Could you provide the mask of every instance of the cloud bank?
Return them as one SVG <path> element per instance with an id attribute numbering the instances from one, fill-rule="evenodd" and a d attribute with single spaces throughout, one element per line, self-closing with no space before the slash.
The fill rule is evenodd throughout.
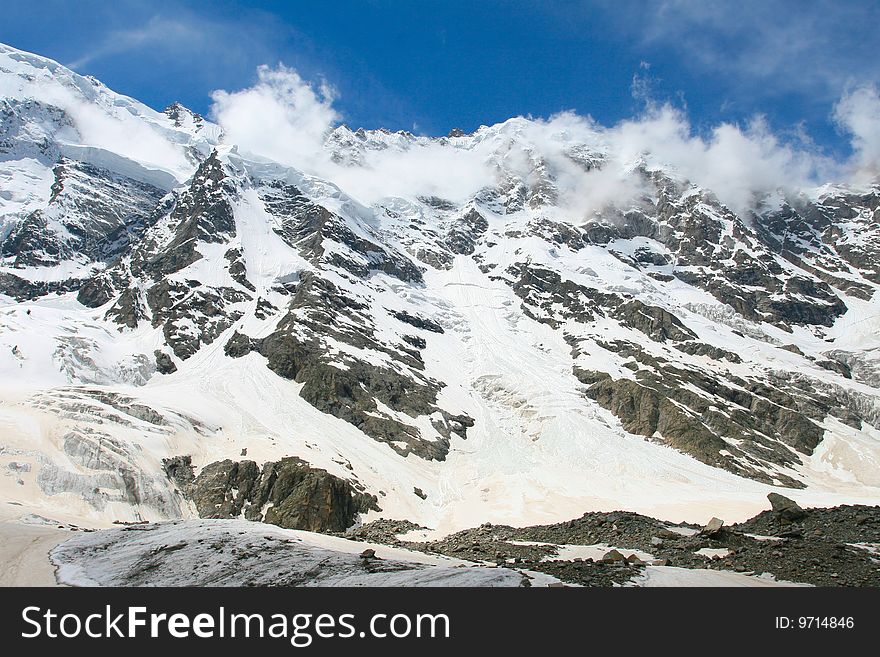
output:
<path id="1" fill-rule="evenodd" d="M 499 184 L 510 171 L 532 186 L 548 173 L 555 185 L 561 207 L 575 219 L 587 219 L 607 205 L 628 205 L 645 192 L 632 168 L 639 163 L 671 170 L 681 178 L 713 191 L 724 204 L 739 212 L 745 212 L 766 195 L 781 190 L 797 191 L 827 182 L 871 183 L 880 171 L 880 97 L 875 86 L 853 88 L 833 107 L 833 116 L 840 129 L 851 136 L 853 156 L 840 162 L 822 153 L 803 135 L 781 137 L 758 115 L 746 125 L 723 123 L 704 131 L 695 130 L 684 111 L 667 104 L 659 105 L 648 101 L 642 114 L 609 127 L 569 111 L 546 119 L 514 119 L 498 126 L 480 128 L 473 139 L 444 142 L 427 138 L 387 137 L 384 149 L 365 149 L 357 165 L 334 163 L 326 139 L 342 119 L 335 107 L 336 93 L 328 84 L 311 85 L 289 67 L 259 67 L 256 85 L 238 92 L 214 91 L 212 115 L 224 131 L 227 141 L 244 150 L 332 180 L 354 197 L 368 205 L 388 196 L 432 195 L 463 202 L 485 186 Z M 582 145 L 603 155 L 603 166 L 590 169 L 574 161 L 570 151 Z"/>

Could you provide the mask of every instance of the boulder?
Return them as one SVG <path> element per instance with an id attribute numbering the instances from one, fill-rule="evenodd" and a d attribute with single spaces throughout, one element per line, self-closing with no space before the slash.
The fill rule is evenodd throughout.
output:
<path id="1" fill-rule="evenodd" d="M 780 518 L 790 522 L 794 522 L 803 519 L 808 514 L 796 502 L 777 493 L 770 493 L 768 496 L 773 512 L 777 514 Z"/>
<path id="2" fill-rule="evenodd" d="M 612 549 L 602 557 L 602 563 L 613 563 L 626 561 L 626 559 L 622 553 L 615 549 Z"/>
<path id="3" fill-rule="evenodd" d="M 711 537 L 716 535 L 720 533 L 722 529 L 724 522 L 720 519 L 716 517 L 713 517 L 702 530 L 701 534 Z"/>

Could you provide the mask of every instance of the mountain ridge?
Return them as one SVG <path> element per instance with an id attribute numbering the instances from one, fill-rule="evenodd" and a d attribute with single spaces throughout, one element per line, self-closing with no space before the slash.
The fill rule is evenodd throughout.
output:
<path id="1" fill-rule="evenodd" d="M 0 419 L 11 430 L 2 457 L 29 470 L 3 479 L 5 496 L 38 512 L 51 508 L 94 522 L 192 517 L 197 508 L 163 471 L 162 460 L 187 455 L 199 471 L 214 462 L 249 459 L 259 466 L 293 456 L 378 499 L 363 518 L 390 517 L 456 529 L 483 522 L 554 522 L 592 510 L 630 510 L 695 521 L 714 503 L 745 520 L 768 491 L 779 489 L 817 506 L 880 500 L 880 338 L 876 289 L 880 282 L 880 187 L 827 186 L 768 198 L 748 212 L 737 212 L 676 173 L 637 159 L 626 165 L 626 181 L 638 194 L 598 206 L 587 218 L 574 212 L 579 191 L 612 165 L 602 150 L 522 118 L 440 138 L 336 127 L 321 146 L 340 182 L 249 153 L 226 141 L 220 127 L 176 104 L 158 113 L 44 59 L 2 46 L 0 53 L 0 302 L 0 367 L 5 379 Z M 486 155 L 490 181 L 452 199 L 415 191 L 368 201 L 345 191 L 370 186 L 371 156 L 420 158 L 427 148 Z M 91 144 L 95 126 L 118 123 L 145 140 L 135 145 L 112 130 Z"/>

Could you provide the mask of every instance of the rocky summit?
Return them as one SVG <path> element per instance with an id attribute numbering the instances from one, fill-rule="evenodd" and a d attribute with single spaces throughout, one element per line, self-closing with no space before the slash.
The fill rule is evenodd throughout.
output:
<path id="1" fill-rule="evenodd" d="M 597 582 L 625 582 L 620 570 L 655 558 L 685 567 L 726 565 L 811 583 L 875 583 L 870 553 L 851 546 L 877 539 L 845 532 L 840 518 L 874 518 L 880 490 L 880 182 L 764 192 L 744 207 L 643 155 L 622 163 L 612 158 L 601 133 L 522 118 L 438 138 L 336 126 L 322 134 L 314 153 L 284 162 L 251 152 L 214 123 L 177 103 L 159 112 L 42 57 L 0 45 L 0 459 L 2 502 L 10 512 L 62 516 L 96 524 L 192 519 L 247 519 L 299 530 L 339 533 L 363 523 L 404 522 L 448 536 L 422 549 L 490 561 L 518 559 L 563 580 L 582 581 L 545 556 L 576 540 L 641 551 L 594 559 Z M 595 201 L 612 175 L 628 193 Z M 810 563 L 841 557 L 839 569 L 812 575 Z M 696 533 L 678 533 L 662 523 L 683 521 Z"/>

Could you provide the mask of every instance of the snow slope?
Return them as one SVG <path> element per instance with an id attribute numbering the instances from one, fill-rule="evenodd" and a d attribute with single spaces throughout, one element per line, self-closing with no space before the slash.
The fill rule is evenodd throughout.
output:
<path id="1" fill-rule="evenodd" d="M 327 137 L 327 151 L 351 169 L 333 181 L 239 152 L 212 124 L 175 105 L 162 114 L 46 59 L 1 46 L 0 77 L 4 143 L 0 156 L 0 473 L 0 499 L 14 515 L 31 513 L 99 528 L 121 521 L 193 518 L 196 509 L 163 470 L 163 459 L 188 454 L 198 475 L 207 464 L 227 459 L 267 462 L 293 455 L 376 496 L 378 508 L 361 516 L 407 519 L 443 533 L 488 522 L 518 525 L 558 522 L 594 510 L 628 509 L 670 521 L 743 520 L 762 510 L 772 489 L 810 506 L 880 502 L 879 282 L 873 269 L 879 188 L 806 190 L 804 198 L 780 201 L 758 217 L 741 217 L 674 173 L 635 162 L 625 173 L 642 196 L 600 206 L 586 222 L 576 203 L 588 172 L 603 166 L 602 145 L 577 143 L 524 118 L 441 140 L 340 127 Z M 492 166 L 484 185 L 442 198 L 424 196 L 422 184 L 370 194 L 359 171 L 374 150 L 392 158 L 424 148 L 472 153 Z M 800 252 L 776 239 L 801 226 Z"/>

